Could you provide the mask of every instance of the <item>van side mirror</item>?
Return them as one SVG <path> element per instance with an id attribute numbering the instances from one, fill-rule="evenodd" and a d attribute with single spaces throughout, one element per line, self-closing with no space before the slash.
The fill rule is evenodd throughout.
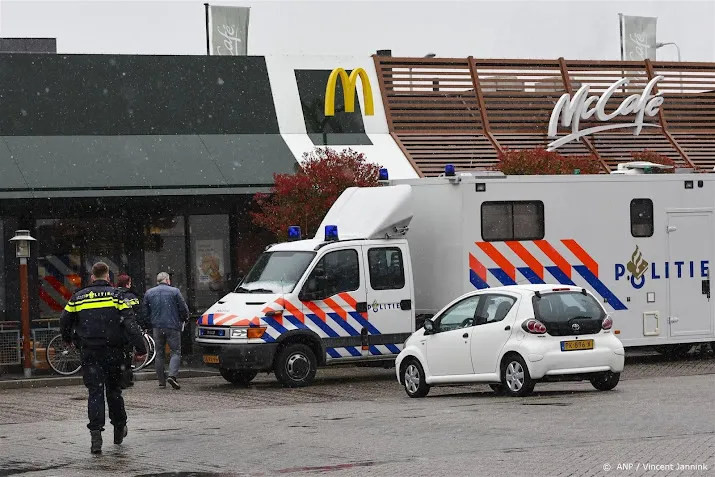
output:
<path id="1" fill-rule="evenodd" d="M 432 334 L 434 333 L 434 323 L 431 319 L 427 318 L 428 319 L 425 319 L 423 327 L 424 327 L 425 331 L 425 335 Z"/>

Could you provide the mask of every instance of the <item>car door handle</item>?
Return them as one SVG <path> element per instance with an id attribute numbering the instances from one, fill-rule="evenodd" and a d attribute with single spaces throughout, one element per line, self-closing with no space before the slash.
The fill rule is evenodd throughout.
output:
<path id="1" fill-rule="evenodd" d="M 510 327 L 509 325 L 504 328 L 505 331 L 509 331 L 511 329 L 511 325 Z"/>
<path id="2" fill-rule="evenodd" d="M 467 334 L 469 333 L 465 333 L 461 336 L 464 338 L 468 338 L 469 335 Z"/>

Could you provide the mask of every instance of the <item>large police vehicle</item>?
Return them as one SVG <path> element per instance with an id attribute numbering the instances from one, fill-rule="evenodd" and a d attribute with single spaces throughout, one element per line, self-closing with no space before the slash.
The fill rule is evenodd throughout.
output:
<path id="1" fill-rule="evenodd" d="M 290 228 L 290 241 L 270 246 L 239 285 L 199 317 L 195 340 L 203 349 L 205 363 L 218 368 L 226 380 L 246 384 L 262 371 L 273 371 L 286 386 L 310 385 L 318 366 L 348 363 L 393 362 L 407 337 L 440 308 L 464 292 L 499 285 L 554 283 L 586 287 L 602 300 L 613 319 L 613 329 L 625 347 L 650 346 L 663 353 L 682 354 L 696 343 L 715 342 L 715 317 L 710 289 L 709 266 L 715 252 L 713 213 L 715 206 L 715 178 L 708 174 L 644 174 L 652 165 L 635 164 L 619 168 L 616 174 L 557 176 L 508 176 L 488 172 L 457 173 L 448 165 L 442 177 L 389 181 L 386 169 L 381 171 L 382 187 L 347 189 L 328 212 L 316 237 L 303 240 L 297 227 Z"/>

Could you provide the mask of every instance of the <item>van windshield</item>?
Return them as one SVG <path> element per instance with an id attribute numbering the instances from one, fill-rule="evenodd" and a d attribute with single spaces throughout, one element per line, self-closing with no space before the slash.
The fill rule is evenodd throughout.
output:
<path id="1" fill-rule="evenodd" d="M 536 319 L 542 322 L 546 326 L 548 334 L 555 336 L 594 334 L 601 331 L 602 322 L 605 317 L 605 311 L 591 295 L 575 292 L 559 292 L 543 294 L 541 298 L 533 296 L 533 306 Z"/>
<path id="2" fill-rule="evenodd" d="M 279 251 L 277 252 L 266 252 L 261 255 L 251 270 L 233 292 L 240 293 L 291 293 L 315 256 L 315 252 L 295 251 Z"/>

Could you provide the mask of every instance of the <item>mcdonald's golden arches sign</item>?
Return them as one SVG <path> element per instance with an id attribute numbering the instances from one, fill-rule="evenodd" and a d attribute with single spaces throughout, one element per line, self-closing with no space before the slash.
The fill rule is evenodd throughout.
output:
<path id="1" fill-rule="evenodd" d="M 353 70 L 349 76 L 344 68 L 335 68 L 331 73 L 327 82 L 325 97 L 325 108 L 324 112 L 325 116 L 334 116 L 335 110 L 335 101 L 336 89 L 338 78 L 340 78 L 343 88 L 345 107 L 344 112 L 354 112 L 355 108 L 355 94 L 357 83 L 357 78 L 360 78 L 363 90 L 364 97 L 365 115 L 374 115 L 374 107 L 371 84 L 367 74 L 363 68 L 357 68 Z"/>

